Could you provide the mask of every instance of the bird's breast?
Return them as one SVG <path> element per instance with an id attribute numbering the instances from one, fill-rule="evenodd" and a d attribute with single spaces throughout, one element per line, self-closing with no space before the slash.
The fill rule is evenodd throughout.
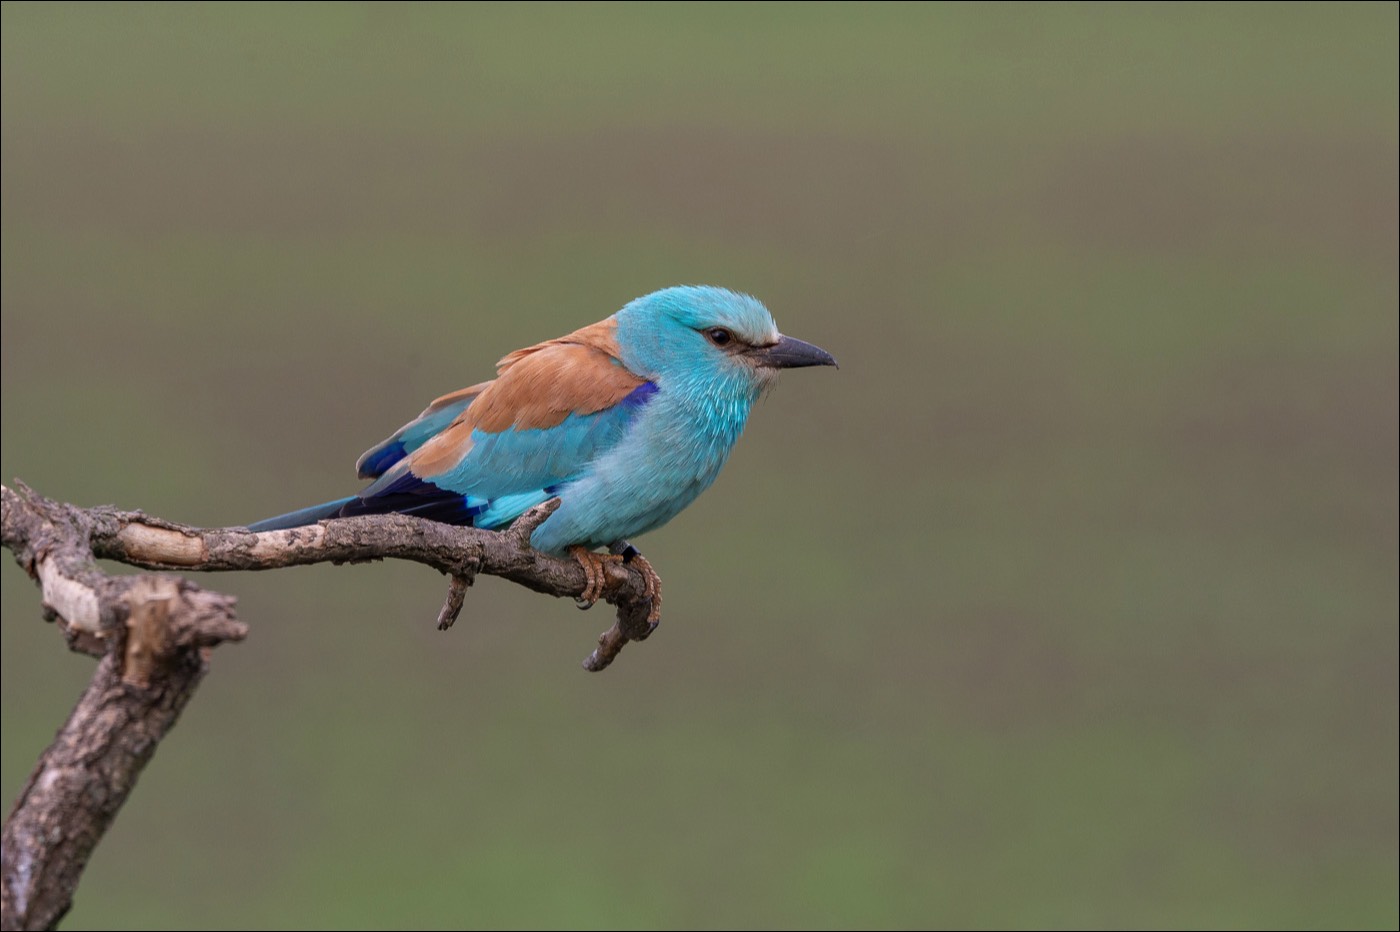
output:
<path id="1" fill-rule="evenodd" d="M 556 551 L 571 545 L 602 546 L 650 531 L 666 523 L 698 497 L 717 477 L 743 429 L 752 403 L 751 399 L 727 397 L 722 393 L 668 392 L 664 383 L 619 443 L 597 459 L 586 473 L 561 491 L 562 507 L 535 532 L 532 542 L 541 549 Z"/>

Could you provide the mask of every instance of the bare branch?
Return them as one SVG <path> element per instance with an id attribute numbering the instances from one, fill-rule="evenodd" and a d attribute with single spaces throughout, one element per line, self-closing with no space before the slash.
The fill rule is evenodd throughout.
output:
<path id="1" fill-rule="evenodd" d="M 124 511 L 108 506 L 85 509 L 51 501 L 17 483 L 24 497 L 3 486 L 7 547 L 10 523 L 39 521 L 49 527 L 66 525 L 82 535 L 89 550 L 77 546 L 76 559 L 104 558 L 147 569 L 211 571 L 260 570 L 328 562 L 340 564 L 391 558 L 423 563 L 469 584 L 479 574 L 498 576 L 545 594 L 570 598 L 582 592 L 587 578 L 576 560 L 551 556 L 529 547 L 529 534 L 559 506 L 556 499 L 534 507 L 503 533 L 455 526 L 404 515 L 380 515 L 338 519 L 300 528 L 256 533 L 243 528 L 204 529 L 181 525 L 135 511 Z M 617 621 L 584 665 L 589 670 L 603 670 L 629 640 L 643 640 L 651 631 L 645 619 L 650 602 L 644 577 L 621 566 L 609 565 L 605 600 L 617 606 Z M 93 618 L 90 606 L 77 619 L 64 613 L 73 610 L 75 594 L 45 585 L 45 601 L 71 627 L 95 631 L 108 626 Z M 462 594 L 455 583 L 436 622 L 445 630 L 457 616 Z"/>
<path id="2" fill-rule="evenodd" d="M 90 684 L 53 743 L 41 757 L 4 825 L 0 894 L 0 927 L 6 930 L 52 928 L 67 911 L 87 860 L 207 669 L 211 647 L 245 638 L 248 629 L 234 616 L 234 598 L 164 575 L 108 576 L 94 562 L 106 558 L 145 569 L 213 571 L 260 570 L 325 562 L 354 563 L 390 558 L 413 560 L 449 575 L 449 593 L 438 618 L 438 628 L 448 629 L 461 611 L 468 588 L 479 573 L 499 576 L 551 596 L 575 596 L 584 590 L 585 573 L 577 561 L 552 557 L 529 547 L 530 533 L 559 506 L 556 499 L 528 511 L 507 531 L 496 533 L 397 515 L 357 517 L 288 530 L 255 533 L 244 528 L 201 529 L 107 506 L 85 509 L 47 499 L 17 481 L 15 489 L 0 485 L 0 540 L 41 588 L 45 617 L 58 623 L 72 649 L 102 658 Z M 610 563 L 604 598 L 617 607 L 617 620 L 584 664 L 588 670 L 603 670 L 629 640 L 643 640 L 650 632 L 651 594 L 642 575 Z"/>
<path id="3" fill-rule="evenodd" d="M 206 670 L 209 648 L 227 640 L 242 640 L 247 630 L 233 615 L 234 600 L 179 579 L 150 575 L 111 578 L 96 568 L 88 543 L 91 526 L 82 510 L 55 505 L 22 488 L 24 496 L 0 486 L 3 497 L 3 543 L 41 585 L 47 614 L 61 623 L 73 649 L 103 657 L 89 685 L 56 738 L 37 763 L 2 829 L 3 870 L 0 874 L 0 925 L 5 929 L 51 929 L 67 911 L 87 860 L 127 797 L 157 745 L 173 725 Z"/>

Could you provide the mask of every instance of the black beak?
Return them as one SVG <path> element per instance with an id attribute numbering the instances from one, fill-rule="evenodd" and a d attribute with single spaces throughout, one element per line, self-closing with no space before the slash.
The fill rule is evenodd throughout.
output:
<path id="1" fill-rule="evenodd" d="M 836 360 L 824 350 L 812 344 L 787 336 L 781 336 L 777 343 L 769 346 L 751 348 L 748 352 L 758 366 L 773 368 L 793 368 L 817 366 L 837 366 Z"/>

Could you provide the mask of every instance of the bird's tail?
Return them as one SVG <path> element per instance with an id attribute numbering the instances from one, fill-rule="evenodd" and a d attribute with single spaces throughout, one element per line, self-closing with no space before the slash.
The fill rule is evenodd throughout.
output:
<path id="1" fill-rule="evenodd" d="M 357 496 L 351 496 L 344 498 L 308 507 L 247 525 L 249 530 L 257 532 L 288 529 L 310 525 L 323 520 L 340 516 L 341 507 L 354 500 Z"/>

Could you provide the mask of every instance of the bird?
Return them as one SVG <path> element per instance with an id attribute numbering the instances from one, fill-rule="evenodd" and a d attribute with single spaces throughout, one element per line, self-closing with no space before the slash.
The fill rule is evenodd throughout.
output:
<path id="1" fill-rule="evenodd" d="M 515 350 L 498 360 L 496 378 L 442 396 L 357 460 L 358 478 L 371 481 L 359 493 L 250 524 L 249 530 L 260 532 L 294 528 L 342 517 L 396 513 L 487 529 L 502 529 L 533 506 L 558 497 L 559 507 L 530 533 L 530 545 L 544 553 L 578 560 L 587 581 L 578 603 L 586 608 L 603 596 L 607 562 L 624 562 L 640 569 L 651 604 L 649 624 L 659 621 L 660 578 L 629 540 L 668 523 L 715 481 L 747 423 L 754 404 L 784 369 L 837 365 L 831 354 L 815 345 L 781 334 L 767 308 L 753 296 L 716 286 L 685 285 L 665 288 L 632 300 L 610 316 L 560 337 Z"/>

